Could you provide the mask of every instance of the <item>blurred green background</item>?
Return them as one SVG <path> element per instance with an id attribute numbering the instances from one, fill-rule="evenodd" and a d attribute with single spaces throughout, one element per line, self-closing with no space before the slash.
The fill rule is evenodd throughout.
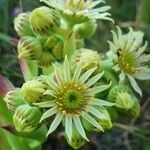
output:
<path id="1" fill-rule="evenodd" d="M 98 22 L 98 27 L 97 31 L 94 36 L 90 39 L 86 40 L 86 47 L 96 50 L 102 53 L 106 52 L 108 50 L 108 46 L 107 41 L 112 38 L 110 30 L 115 29 L 115 25 L 119 25 L 126 32 L 131 25 L 134 29 L 141 30 L 145 33 L 145 40 L 148 40 L 150 42 L 150 0 L 106 0 L 106 3 L 112 7 L 111 11 L 112 17 L 115 21 L 114 26 L 111 22 L 103 21 Z M 20 70 L 16 53 L 16 47 L 11 44 L 14 39 L 18 39 L 18 37 L 14 30 L 13 22 L 14 18 L 19 12 L 24 11 L 30 11 L 35 8 L 41 5 L 38 0 L 0 0 L 0 73 L 8 77 L 12 81 L 15 86 L 20 86 L 23 82 L 23 78 Z M 92 140 L 96 143 L 87 145 L 84 150 L 109 150 L 117 148 L 123 150 L 135 150 L 150 150 L 150 143 L 149 139 L 147 139 L 130 135 L 126 138 L 126 132 L 115 130 L 110 133 L 105 133 L 105 135 L 96 135 L 97 139 Z M 136 125 L 146 129 L 150 130 L 150 87 L 150 81 L 145 81 L 147 82 L 139 83 L 144 91 L 144 95 L 141 101 L 141 105 L 145 105 L 142 111 L 142 115 L 139 118 L 135 123 Z M 149 43 L 146 53 L 150 53 L 150 45 Z M 94 148 L 94 144 L 98 144 L 98 148 Z M 61 150 L 60 148 L 57 150 Z"/>

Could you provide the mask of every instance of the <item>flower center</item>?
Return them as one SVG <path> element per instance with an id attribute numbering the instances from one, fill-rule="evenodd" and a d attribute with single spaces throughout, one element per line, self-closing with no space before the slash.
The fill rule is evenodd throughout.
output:
<path id="1" fill-rule="evenodd" d="M 90 5 L 91 7 L 92 1 L 93 0 L 67 0 L 65 5 L 66 5 L 67 8 L 73 12 L 76 12 L 89 9 Z"/>
<path id="2" fill-rule="evenodd" d="M 77 115 L 81 113 L 86 111 L 88 105 L 93 98 L 93 96 L 91 92 L 90 93 L 90 88 L 84 84 L 78 83 L 80 82 L 76 82 L 72 80 L 66 82 L 60 87 L 56 93 L 55 100 L 58 108 L 60 112 L 66 115 L 71 115 L 75 114 Z"/>
<path id="3" fill-rule="evenodd" d="M 136 74 L 138 74 L 142 72 L 143 71 L 139 68 L 140 64 L 138 60 L 135 55 L 135 54 L 128 50 L 123 50 L 119 49 L 118 52 L 118 64 L 121 70 L 122 70 L 126 73 L 131 75 Z"/>

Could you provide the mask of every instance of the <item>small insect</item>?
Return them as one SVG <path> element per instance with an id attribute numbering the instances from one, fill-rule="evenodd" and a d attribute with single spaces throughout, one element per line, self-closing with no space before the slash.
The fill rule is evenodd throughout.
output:
<path id="1" fill-rule="evenodd" d="M 117 52 L 117 56 L 119 57 L 121 53 L 121 49 L 118 49 Z"/>

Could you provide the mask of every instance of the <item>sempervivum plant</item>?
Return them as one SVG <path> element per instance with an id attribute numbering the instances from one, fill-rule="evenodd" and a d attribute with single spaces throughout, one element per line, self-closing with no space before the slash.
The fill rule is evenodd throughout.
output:
<path id="1" fill-rule="evenodd" d="M 18 49 L 18 56 L 21 68 L 25 81 L 20 88 L 16 88 L 7 80 L 0 76 L 2 83 L 0 86 L 0 93 L 3 96 L 9 110 L 12 114 L 11 116 L 13 128 L 13 133 L 20 136 L 24 136 L 35 140 L 39 136 L 38 143 L 41 146 L 48 136 L 52 136 L 60 131 L 70 146 L 77 149 L 83 146 L 86 142 L 90 142 L 90 137 L 94 132 L 100 133 L 110 130 L 115 125 L 114 121 L 119 121 L 120 113 L 122 118 L 127 117 L 134 118 L 138 117 L 140 110 L 140 104 L 137 97 L 135 96 L 134 91 L 138 92 L 142 97 L 142 92 L 135 79 L 150 79 L 150 71 L 149 67 L 146 63 L 150 60 L 150 55 L 145 54 L 147 43 L 143 44 L 143 33 L 140 31 L 134 31 L 131 27 L 128 33 L 123 34 L 121 29 L 117 26 L 117 32 L 112 31 L 113 37 L 113 42 L 109 42 L 109 51 L 100 55 L 96 50 L 92 50 L 84 47 L 84 40 L 91 37 L 95 33 L 97 26 L 97 20 L 104 20 L 113 21 L 107 11 L 110 9 L 110 6 L 100 6 L 105 1 L 101 0 L 40 0 L 49 6 L 39 7 L 28 13 L 22 13 L 18 15 L 14 22 L 15 29 L 20 37 L 17 47 Z M 114 114 L 116 117 L 114 120 Z"/>
<path id="2" fill-rule="evenodd" d="M 52 123 L 51 124 L 48 132 L 47 135 L 51 133 L 57 128 L 60 123 L 60 122 L 64 120 L 65 124 L 65 131 L 67 136 L 70 141 L 72 140 L 72 131 L 73 126 L 75 126 L 80 135 L 85 139 L 88 140 L 86 136 L 85 130 L 83 124 L 82 126 L 81 120 L 84 119 L 86 120 L 101 131 L 103 131 L 102 125 L 95 120 L 99 120 L 104 119 L 107 117 L 100 111 L 99 111 L 97 107 L 103 108 L 101 107 L 104 106 L 113 106 L 113 103 L 106 102 L 95 97 L 96 93 L 102 92 L 110 87 L 111 84 L 98 86 L 94 86 L 95 82 L 96 82 L 102 77 L 103 73 L 103 72 L 93 76 L 92 75 L 96 68 L 97 67 L 90 69 L 89 70 L 82 74 L 81 75 L 82 69 L 82 63 L 79 64 L 74 71 L 74 73 L 71 73 L 71 66 L 70 66 L 67 58 L 65 58 L 65 63 L 64 61 L 63 69 L 60 69 L 56 66 L 54 66 L 55 73 L 54 75 L 56 78 L 56 82 L 50 80 L 48 81 L 49 85 L 49 88 L 44 94 L 52 95 L 50 96 L 54 97 L 50 99 L 45 102 L 38 103 L 34 103 L 34 105 L 41 107 L 47 107 L 51 108 L 49 109 L 42 115 L 41 120 L 41 121 L 54 115 L 56 116 Z M 48 77 L 42 77 L 47 79 Z"/>
<path id="3" fill-rule="evenodd" d="M 112 51 L 112 56 L 114 60 L 115 64 L 114 69 L 116 71 L 120 71 L 119 79 L 121 80 L 125 80 L 126 75 L 127 76 L 134 90 L 140 94 L 142 97 L 142 92 L 139 87 L 135 80 L 136 79 L 138 79 L 145 80 L 150 78 L 150 69 L 146 64 L 150 59 L 150 55 L 143 54 L 147 46 L 147 42 L 146 41 L 144 45 L 143 42 L 143 33 L 140 31 L 133 31 L 133 29 L 131 27 L 130 30 L 127 34 L 123 34 L 120 28 L 118 26 L 117 28 L 118 30 L 116 34 L 114 31 L 112 31 L 113 35 L 113 42 L 109 42 L 111 53 Z"/>

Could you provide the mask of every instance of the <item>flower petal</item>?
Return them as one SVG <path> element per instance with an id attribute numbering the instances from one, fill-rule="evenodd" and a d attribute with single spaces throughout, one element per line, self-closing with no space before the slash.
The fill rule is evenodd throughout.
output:
<path id="1" fill-rule="evenodd" d="M 54 97 L 55 97 L 55 92 L 51 90 L 47 90 L 46 93 L 45 91 L 43 95 L 50 95 Z"/>
<path id="2" fill-rule="evenodd" d="M 63 116 L 62 114 L 58 113 L 55 118 L 51 124 L 47 134 L 46 136 L 47 136 L 53 132 L 59 125 L 62 120 Z"/>
<path id="3" fill-rule="evenodd" d="M 65 131 L 69 140 L 70 141 L 71 141 L 72 135 L 72 117 L 70 116 L 66 116 L 65 121 Z"/>
<path id="4" fill-rule="evenodd" d="M 88 114 L 84 115 L 82 117 L 94 126 L 100 130 L 103 131 L 102 125 L 101 127 L 100 124 L 92 117 Z"/>
<path id="5" fill-rule="evenodd" d="M 77 130 L 82 137 L 88 141 L 89 141 L 87 137 L 86 136 L 84 129 L 79 118 L 80 117 L 74 117 L 73 119 Z"/>
<path id="6" fill-rule="evenodd" d="M 109 88 L 110 87 L 112 82 L 111 81 L 108 85 L 104 85 L 98 86 L 92 88 L 92 93 L 95 94 L 99 93 Z"/>
<path id="7" fill-rule="evenodd" d="M 73 78 L 75 80 L 77 80 L 79 78 L 82 71 L 82 66 L 83 66 L 82 62 L 78 64 L 75 70 L 75 72 Z"/>
<path id="8" fill-rule="evenodd" d="M 91 8 L 92 8 L 100 4 L 100 3 L 104 3 L 106 1 L 102 0 L 95 0 L 95 2 L 94 0 L 91 6 Z"/>
<path id="9" fill-rule="evenodd" d="M 33 104 L 33 105 L 45 108 L 47 108 L 51 107 L 55 105 L 54 101 L 44 101 L 46 102 L 34 103 Z"/>
<path id="10" fill-rule="evenodd" d="M 106 119 L 105 115 L 95 108 L 94 107 L 90 107 L 89 112 L 95 116 L 96 117 L 100 119 Z"/>
<path id="11" fill-rule="evenodd" d="M 52 116 L 53 115 L 57 113 L 57 111 L 56 107 L 54 107 L 50 109 L 45 112 L 42 116 L 40 120 L 41 123 L 44 119 L 45 119 Z"/>
<path id="12" fill-rule="evenodd" d="M 135 76 L 135 78 L 139 79 L 140 80 L 150 80 L 150 72 L 145 72 L 145 73 Z"/>
<path id="13" fill-rule="evenodd" d="M 134 78 L 132 76 L 128 75 L 128 78 L 134 90 L 138 93 L 139 93 L 139 94 L 142 98 L 142 92 Z"/>
<path id="14" fill-rule="evenodd" d="M 121 74 L 119 76 L 119 82 L 121 82 L 125 80 L 125 75 L 122 71 Z"/>
<path id="15" fill-rule="evenodd" d="M 83 83 L 87 82 L 86 81 L 93 73 L 97 68 L 98 67 L 95 67 L 87 71 L 81 76 L 79 80 Z"/>
<path id="16" fill-rule="evenodd" d="M 86 84 L 90 87 L 91 86 L 96 82 L 103 76 L 104 72 L 103 70 L 103 72 L 96 75 L 89 80 Z"/>
<path id="17" fill-rule="evenodd" d="M 91 103 L 94 105 L 101 106 L 114 106 L 116 104 L 114 103 L 103 100 L 99 99 L 93 99 L 95 100 Z"/>
<path id="18" fill-rule="evenodd" d="M 64 73 L 64 80 L 69 80 L 71 78 L 70 71 L 70 67 L 69 62 L 67 56 L 65 56 L 64 67 L 63 65 Z"/>
<path id="19" fill-rule="evenodd" d="M 58 84 L 61 84 L 63 81 L 63 76 L 60 71 L 58 67 L 54 64 L 53 65 L 55 72 L 56 77 Z"/>

